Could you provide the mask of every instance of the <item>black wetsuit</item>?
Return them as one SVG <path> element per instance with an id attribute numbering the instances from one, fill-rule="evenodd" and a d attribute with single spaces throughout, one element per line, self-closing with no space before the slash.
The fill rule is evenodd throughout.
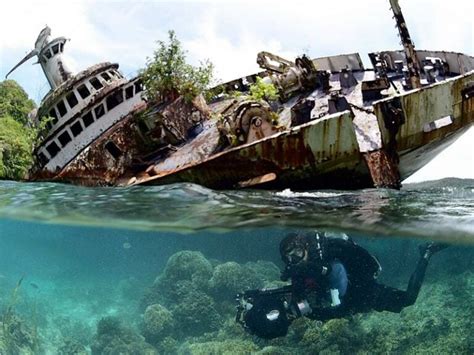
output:
<path id="1" fill-rule="evenodd" d="M 366 250 L 349 240 L 335 239 L 329 239 L 325 245 L 324 256 L 322 261 L 314 256 L 310 251 L 310 259 L 305 263 L 296 267 L 288 267 L 284 272 L 284 276 L 291 278 L 293 287 L 293 296 L 296 301 L 307 299 L 313 311 L 305 316 L 313 319 L 324 320 L 343 317 L 351 314 L 372 311 L 370 310 L 399 312 L 405 307 L 414 304 L 422 284 L 428 263 L 428 259 L 421 257 L 411 277 L 406 291 L 401 290 L 378 283 L 376 277 L 379 270 L 379 265 L 375 258 L 369 254 Z M 331 304 L 330 289 L 338 289 L 340 304 Z M 321 272 L 322 265 L 328 269 L 324 276 Z"/>

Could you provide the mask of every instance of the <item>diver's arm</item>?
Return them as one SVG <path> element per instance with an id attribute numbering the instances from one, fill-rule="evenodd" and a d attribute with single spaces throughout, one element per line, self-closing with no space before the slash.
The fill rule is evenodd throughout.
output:
<path id="1" fill-rule="evenodd" d="M 311 319 L 322 320 L 344 317 L 348 312 L 346 305 L 344 302 L 344 297 L 346 293 L 348 285 L 348 277 L 344 266 L 339 260 L 334 260 L 329 265 L 328 283 L 329 285 L 328 293 L 325 298 L 331 302 L 326 306 L 316 307 L 306 314 L 307 317 Z"/>

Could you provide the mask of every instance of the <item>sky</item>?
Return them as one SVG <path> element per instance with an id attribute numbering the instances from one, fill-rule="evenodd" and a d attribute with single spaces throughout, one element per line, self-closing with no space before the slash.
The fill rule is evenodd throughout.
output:
<path id="1" fill-rule="evenodd" d="M 40 31 L 46 24 L 51 28 L 53 38 L 63 36 L 70 39 L 66 46 L 67 58 L 76 72 L 102 61 L 119 62 L 122 73 L 129 77 L 134 76 L 152 54 L 158 40 L 166 40 L 168 30 L 175 30 L 192 64 L 208 59 L 216 66 L 216 78 L 223 82 L 259 71 L 256 61 L 257 52 L 265 50 L 292 60 L 303 53 L 313 57 L 359 52 L 365 64 L 369 67 L 368 52 L 401 48 L 388 0 L 361 0 L 285 1 L 281 0 L 227 1 L 173 1 L 71 0 L 67 1 L 39 0 L 1 1 L 0 10 L 0 77 L 2 81 L 7 72 L 31 50 Z M 399 0 L 411 35 L 417 49 L 446 50 L 474 55 L 473 20 L 474 6 L 472 0 Z M 407 182 L 412 182 L 450 177 L 474 178 L 474 127 L 430 163 L 410 178 Z M 17 81 L 38 104 L 50 88 L 39 65 L 32 58 L 8 77 Z"/>

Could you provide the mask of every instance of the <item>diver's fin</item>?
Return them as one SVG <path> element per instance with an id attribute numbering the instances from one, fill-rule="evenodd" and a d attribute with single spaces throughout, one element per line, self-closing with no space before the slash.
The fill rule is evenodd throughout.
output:
<path id="1" fill-rule="evenodd" d="M 421 246 L 420 247 L 420 253 L 423 258 L 428 259 L 434 254 L 450 246 L 450 245 L 446 243 L 430 242 L 432 243 L 427 243 Z"/>

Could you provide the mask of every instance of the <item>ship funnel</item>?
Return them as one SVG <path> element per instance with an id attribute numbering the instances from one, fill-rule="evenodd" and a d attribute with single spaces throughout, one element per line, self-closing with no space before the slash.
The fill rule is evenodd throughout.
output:
<path id="1" fill-rule="evenodd" d="M 50 85 L 53 90 L 59 86 L 73 75 L 72 71 L 70 70 L 63 57 L 64 45 L 67 41 L 67 39 L 63 37 L 59 37 L 51 40 L 51 30 L 47 25 L 39 34 L 35 44 L 35 48 L 30 52 L 16 65 L 7 73 L 6 77 L 25 62 L 35 56 L 38 56 L 38 62 L 41 66 Z"/>

